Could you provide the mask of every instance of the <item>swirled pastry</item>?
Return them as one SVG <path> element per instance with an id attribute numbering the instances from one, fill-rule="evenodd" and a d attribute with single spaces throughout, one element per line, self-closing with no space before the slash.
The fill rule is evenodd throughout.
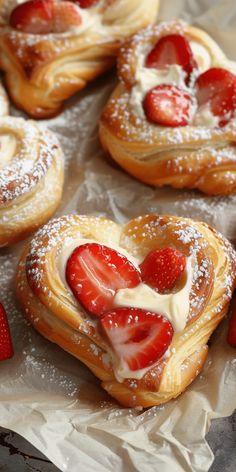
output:
<path id="1" fill-rule="evenodd" d="M 55 115 L 60 111 L 63 101 L 84 87 L 89 82 L 112 66 L 122 40 L 139 29 L 155 22 L 158 8 L 159 0 L 130 0 L 126 2 L 122 0 L 74 0 L 69 1 L 49 0 L 32 0 L 21 3 L 12 11 L 13 2 L 9 3 L 3 0 L 1 8 L 3 20 L 3 25 L 0 30 L 0 67 L 5 73 L 5 82 L 10 95 L 16 105 L 24 110 L 33 117 L 42 118 Z"/>
<path id="2" fill-rule="evenodd" d="M 229 243 L 207 224 L 177 217 L 150 215 L 137 218 L 122 226 L 103 218 L 72 215 L 53 220 L 39 231 L 23 253 L 18 269 L 17 280 L 17 294 L 26 316 L 40 333 L 82 361 L 101 380 L 103 388 L 123 405 L 148 407 L 166 402 L 180 394 L 188 386 L 201 370 L 208 353 L 207 343 L 211 334 L 227 312 L 236 278 L 235 253 Z"/>
<path id="3" fill-rule="evenodd" d="M 169 185 L 178 188 L 196 188 L 208 194 L 230 194 L 236 192 L 236 63 L 228 60 L 216 43 L 203 31 L 181 22 L 172 21 L 144 30 L 137 34 L 121 49 L 118 61 L 118 71 L 120 82 L 105 108 L 101 120 L 100 135 L 103 146 L 125 170 L 143 182 L 159 187 Z"/>
<path id="4" fill-rule="evenodd" d="M 46 222 L 56 209 L 61 199 L 63 180 L 63 156 L 56 137 L 48 130 L 41 130 L 39 126 L 32 121 L 27 121 L 22 118 L 6 117 L 0 117 L 0 124 L 0 247 L 7 246 L 23 238 Z"/>

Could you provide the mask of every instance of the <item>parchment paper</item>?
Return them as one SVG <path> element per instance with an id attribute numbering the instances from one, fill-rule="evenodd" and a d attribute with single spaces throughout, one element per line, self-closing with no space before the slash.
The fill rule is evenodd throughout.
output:
<path id="1" fill-rule="evenodd" d="M 56 346 L 46 341 L 30 327 L 17 307 L 14 294 L 14 271 L 20 253 L 25 242 L 10 250 L 0 250 L 0 299 L 5 303 L 9 316 L 15 351 L 14 359 L 0 364 L 0 425 L 18 432 L 31 442 L 62 470 L 72 472 L 101 472 L 122 471 L 203 472 L 208 470 L 214 457 L 204 438 L 212 418 L 230 415 L 236 406 L 236 352 L 225 343 L 227 321 L 223 322 L 212 338 L 209 357 L 202 373 L 180 398 L 164 406 L 152 408 L 143 412 L 119 407 L 100 387 L 96 378 L 78 361 Z M 232 240 L 236 239 L 235 197 L 221 198 L 206 197 L 196 192 L 177 191 L 168 189 L 156 190 L 137 182 L 105 158 L 98 141 L 97 130 L 98 117 L 115 83 L 115 75 L 113 71 L 72 100 L 63 114 L 47 122 L 41 122 L 42 126 L 48 126 L 58 134 L 66 156 L 66 177 L 63 201 L 57 215 L 72 212 L 109 216 L 122 223 L 132 217 L 149 212 L 166 213 L 198 218 L 210 223 Z M 232 59 L 236 59 L 236 0 L 204 0 L 198 2 L 189 0 L 162 0 L 160 19 L 180 17 L 206 29 L 219 43 Z"/>

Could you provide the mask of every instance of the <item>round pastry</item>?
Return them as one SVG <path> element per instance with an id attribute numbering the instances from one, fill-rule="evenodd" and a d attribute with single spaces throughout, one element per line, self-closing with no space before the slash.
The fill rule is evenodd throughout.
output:
<path id="1" fill-rule="evenodd" d="M 230 194 L 236 192 L 236 63 L 228 60 L 216 43 L 203 31 L 178 21 L 171 21 L 142 31 L 134 36 L 121 50 L 118 60 L 118 71 L 120 82 L 105 108 L 101 117 L 100 135 L 103 146 L 117 163 L 132 175 L 144 182 L 158 187 L 170 185 L 176 188 L 196 188 L 208 194 Z"/>
<path id="2" fill-rule="evenodd" d="M 236 280 L 236 256 L 229 242 L 208 225 L 179 217 L 148 215 L 137 218 L 122 226 L 104 218 L 70 215 L 53 220 L 40 229 L 21 257 L 17 275 L 17 295 L 26 316 L 41 334 L 79 359 L 101 380 L 103 388 L 123 405 L 148 407 L 166 402 L 178 396 L 190 384 L 200 371 L 207 357 L 209 337 L 227 312 Z"/>
<path id="3" fill-rule="evenodd" d="M 154 23 L 157 15 L 159 0 L 131 0 L 127 2 L 120 0 L 73 0 L 69 1 L 47 0 L 30 0 L 26 2 L 8 2 L 3 0 L 0 6 L 2 13 L 2 25 L 0 29 L 0 67 L 5 73 L 5 82 L 10 95 L 15 104 L 24 110 L 30 115 L 37 118 L 43 118 L 55 115 L 61 110 L 63 101 L 84 87 L 87 83 L 111 67 L 123 39 L 143 27 Z"/>
<path id="4" fill-rule="evenodd" d="M 0 247 L 7 246 L 23 238 L 46 222 L 56 209 L 61 199 L 63 183 L 63 157 L 61 149 L 55 136 L 48 130 L 42 130 L 36 123 L 19 118 L 11 117 L 0 117 L 0 158 L 1 162 L 0 177 Z"/>

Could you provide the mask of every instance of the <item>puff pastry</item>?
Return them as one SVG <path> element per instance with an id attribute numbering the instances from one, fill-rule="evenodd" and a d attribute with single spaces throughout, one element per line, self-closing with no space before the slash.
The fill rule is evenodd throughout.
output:
<path id="1" fill-rule="evenodd" d="M 0 67 L 5 73 L 5 81 L 9 94 L 16 105 L 34 118 L 43 118 L 55 115 L 61 110 L 63 101 L 84 87 L 89 82 L 112 66 L 122 40 L 139 29 L 155 22 L 159 4 L 159 0 L 131 0 L 127 2 L 119 0 L 101 0 L 93 7 L 86 9 L 80 9 L 78 5 L 76 6 L 82 18 L 82 24 L 77 27 L 73 27 L 62 33 L 40 34 L 27 34 L 10 27 L 8 23 L 8 17 L 14 2 L 9 3 L 3 0 L 0 6 L 2 13 L 2 26 L 0 30 Z"/>
<path id="2" fill-rule="evenodd" d="M 10 117 L 0 117 L 0 158 L 1 162 L 0 173 L 0 247 L 7 246 L 20 240 L 46 222 L 56 209 L 61 199 L 63 183 L 63 157 L 61 149 L 55 136 L 48 130 L 42 130 L 34 121 L 27 121 L 22 118 Z"/>
<path id="3" fill-rule="evenodd" d="M 122 226 L 104 218 L 70 215 L 53 220 L 40 230 L 25 250 L 19 264 L 17 276 L 17 295 L 26 316 L 41 334 L 64 349 L 83 362 L 101 381 L 103 388 L 123 405 L 148 407 L 166 402 L 180 394 L 190 384 L 200 371 L 206 359 L 208 350 L 207 342 L 211 334 L 227 312 L 236 278 L 235 265 L 236 261 L 235 254 L 229 242 L 208 225 L 179 217 L 148 215 L 137 218 Z M 180 250 L 191 262 L 191 275 L 184 279 L 180 300 L 174 302 L 180 304 L 179 317 L 183 311 L 183 298 L 188 302 L 185 322 L 180 329 L 176 329 L 168 350 L 155 365 L 150 366 L 139 378 L 128 377 L 117 380 L 114 366 L 107 341 L 99 330 L 96 321 L 82 306 L 75 297 L 66 282 L 65 273 L 66 261 L 75 247 L 77 247 L 81 238 L 111 247 L 118 246 L 130 255 L 141 260 L 151 251 L 168 246 Z"/>
<path id="4" fill-rule="evenodd" d="M 236 63 L 229 60 L 211 37 L 201 30 L 178 21 L 172 21 L 144 30 L 137 34 L 121 48 L 118 60 L 118 71 L 120 82 L 106 105 L 101 118 L 100 133 L 101 141 L 104 148 L 120 166 L 133 176 L 142 181 L 157 187 L 168 185 L 178 188 L 195 188 L 207 194 L 230 194 L 236 192 L 236 122 L 235 118 L 236 100 L 235 96 L 236 84 Z M 194 114 L 185 126 L 168 126 L 155 124 L 148 119 L 143 108 L 145 93 L 154 86 L 166 81 L 169 88 L 172 80 L 164 74 L 160 81 L 160 71 L 153 68 L 148 68 L 145 61 L 152 49 L 167 35 L 180 35 L 187 39 L 198 67 L 191 77 L 191 82 L 187 88 L 182 76 L 176 77 L 176 66 L 172 65 L 173 82 L 187 90 L 194 101 L 193 110 Z M 234 90 L 233 97 L 226 97 L 230 102 L 234 112 L 227 124 L 219 126 L 219 120 L 212 113 L 208 106 L 196 109 L 196 88 L 194 84 L 197 77 L 207 71 L 212 70 L 217 72 L 220 68 L 222 75 L 229 73 L 234 82 Z M 219 94 L 223 93 L 224 84 L 218 81 Z"/>

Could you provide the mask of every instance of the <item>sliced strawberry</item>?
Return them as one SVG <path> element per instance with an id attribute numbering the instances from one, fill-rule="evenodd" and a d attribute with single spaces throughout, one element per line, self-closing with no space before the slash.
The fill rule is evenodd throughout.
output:
<path id="1" fill-rule="evenodd" d="M 141 264 L 140 266 L 142 281 L 149 285 L 161 293 L 171 290 L 176 284 L 185 269 L 186 265 L 186 257 L 179 251 L 170 247 L 166 247 L 166 248 L 155 250 L 149 253 Z"/>
<path id="2" fill-rule="evenodd" d="M 145 368 L 150 366 L 160 359 L 168 348 L 171 342 L 173 335 L 173 328 L 170 322 L 164 316 L 137 308 L 118 308 L 104 315 L 100 321 L 103 329 L 113 349 L 120 361 L 121 365 L 126 366 L 133 371 Z"/>
<path id="3" fill-rule="evenodd" d="M 89 8 L 96 5 L 99 1 L 100 0 L 71 0 L 69 1 L 73 1 L 73 2 L 78 4 L 82 9 Z"/>
<path id="4" fill-rule="evenodd" d="M 126 257 L 115 250 L 100 244 L 94 243 L 88 243 L 78 247 L 74 250 L 67 263 L 66 272 L 66 277 L 68 284 L 75 296 L 84 307 L 91 313 L 97 316 L 101 316 L 105 312 L 113 308 L 113 301 L 117 290 L 124 288 L 133 288 L 141 282 L 140 273 Z"/>
<path id="5" fill-rule="evenodd" d="M 26 33 L 41 34 L 46 34 L 51 32 L 51 23 L 53 16 L 53 0 L 30 0 L 15 7 L 10 16 L 10 25 L 14 28 Z"/>
<path id="6" fill-rule="evenodd" d="M 160 125 L 172 127 L 185 126 L 189 124 L 192 102 L 192 98 L 188 93 L 178 87 L 167 84 L 161 84 L 150 90 L 146 95 L 144 99 L 143 105 L 146 116 L 149 121 Z"/>
<path id="7" fill-rule="evenodd" d="M 78 26 L 82 23 L 82 18 L 80 14 L 79 10 L 76 5 L 71 2 L 66 1 L 62 1 L 59 3 L 55 3 L 53 7 L 53 13 L 52 32 L 57 33 L 61 33 L 66 31 L 70 28 Z"/>
<path id="8" fill-rule="evenodd" d="M 191 74 L 193 70 L 198 68 L 197 64 L 194 58 L 191 48 L 187 39 L 183 36 L 179 34 L 171 34 L 161 38 L 154 47 L 148 55 L 146 59 L 146 67 L 159 69 L 163 69 L 170 65 L 176 64 L 182 67 L 186 74 L 186 82 L 188 82 Z"/>
<path id="9" fill-rule="evenodd" d="M 13 354 L 13 350 L 10 332 L 6 313 L 4 308 L 2 304 L 0 302 L 0 361 L 2 361 L 10 358 Z"/>
<path id="10" fill-rule="evenodd" d="M 229 321 L 228 332 L 227 337 L 227 341 L 232 347 L 236 347 L 236 307 L 234 307 L 231 318 Z"/>
<path id="11" fill-rule="evenodd" d="M 221 118 L 219 125 L 223 126 L 228 123 L 233 116 L 236 109 L 236 75 L 222 68 L 211 68 L 199 76 L 196 81 L 197 99 L 199 106 L 209 103 L 212 113 Z"/>
<path id="12" fill-rule="evenodd" d="M 66 31 L 70 28 L 81 24 L 82 20 L 79 10 L 71 1 L 62 1 L 58 3 L 54 0 L 31 0 L 17 6 L 12 12 L 10 19 L 10 25 L 15 28 L 26 33 L 38 34 L 61 33 Z"/>

